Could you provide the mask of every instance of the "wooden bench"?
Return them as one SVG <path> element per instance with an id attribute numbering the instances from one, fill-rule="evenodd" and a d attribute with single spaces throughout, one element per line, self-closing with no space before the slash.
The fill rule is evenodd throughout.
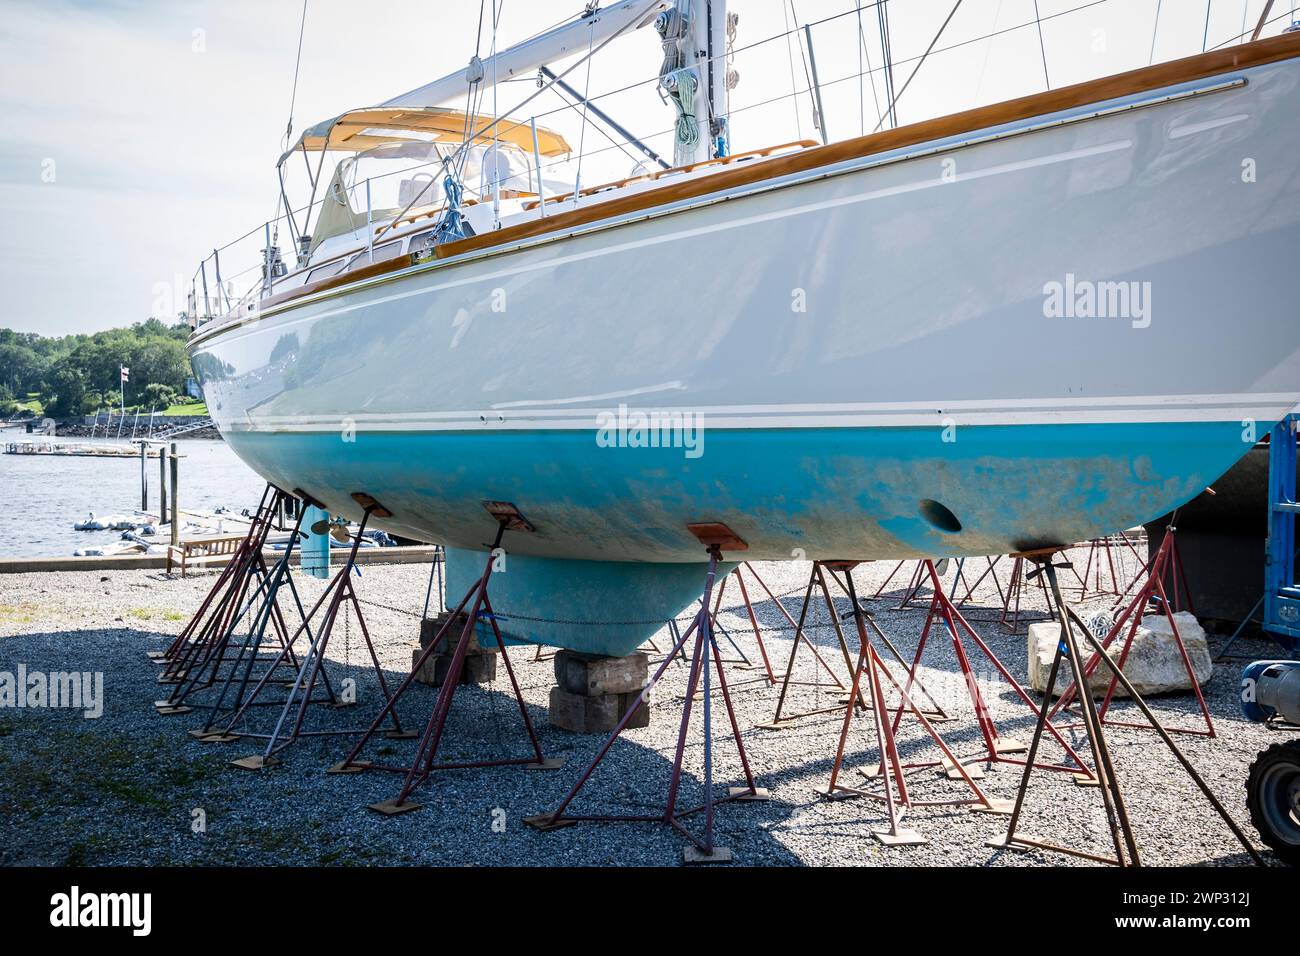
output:
<path id="1" fill-rule="evenodd" d="M 211 562 L 221 563 L 229 560 L 235 555 L 246 536 L 245 534 L 233 534 L 182 540 L 178 545 L 167 547 L 167 573 L 171 573 L 173 566 L 178 564 L 183 578 L 191 565 L 204 565 Z"/>

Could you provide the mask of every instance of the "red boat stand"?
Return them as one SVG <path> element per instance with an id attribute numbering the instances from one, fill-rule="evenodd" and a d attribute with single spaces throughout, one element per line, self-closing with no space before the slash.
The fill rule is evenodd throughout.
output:
<path id="1" fill-rule="evenodd" d="M 329 683 L 324 663 L 333 629 L 341 613 L 346 617 L 350 608 L 358 623 L 382 694 L 387 702 L 392 699 L 353 585 L 357 554 L 367 525 L 372 515 L 382 518 L 392 516 L 390 512 L 365 493 L 357 492 L 351 496 L 363 507 L 363 515 L 346 559 L 269 669 L 225 726 L 223 737 L 237 736 L 267 741 L 262 753 L 230 761 L 238 769 L 259 770 L 277 763 L 276 755 L 303 737 L 337 736 L 361 733 L 360 729 L 304 731 L 307 712 L 311 704 L 323 702 L 314 696 L 318 681 L 322 681 L 328 695 L 326 702 L 338 707 L 351 705 L 337 700 Z M 273 730 L 268 734 L 237 730 L 270 682 L 272 674 L 292 653 L 293 646 L 305 632 L 310 641 Z M 408 736 L 402 729 L 397 714 L 393 711 L 391 736 L 398 740 Z M 311 623 L 324 606 L 325 610 L 316 633 L 311 633 Z"/>
<path id="2" fill-rule="evenodd" d="M 154 702 L 158 712 L 164 715 L 187 713 L 192 709 L 185 701 L 192 692 L 212 687 L 216 683 L 224 666 L 231 661 L 230 644 L 241 621 L 255 607 L 267 611 L 276 638 L 282 647 L 288 638 L 287 626 L 270 584 L 273 576 L 263 559 L 263 549 L 279 506 L 288 496 L 268 484 L 245 538 L 192 619 L 165 654 L 154 659 L 165 666 L 158 679 L 159 684 L 174 685 L 167 699 Z"/>
<path id="3" fill-rule="evenodd" d="M 219 684 L 220 692 L 203 706 L 205 713 L 202 725 L 189 732 L 192 737 L 208 743 L 225 743 L 239 738 L 221 726 L 242 708 L 251 684 L 292 682 L 299 668 L 292 641 L 286 632 L 279 605 L 279 596 L 287 589 L 300 621 L 307 621 L 307 615 L 291 573 L 291 562 L 306 509 L 299 508 L 285 548 L 273 568 L 259 585 L 249 605 L 238 617 L 247 616 L 251 622 L 241 642 L 236 642 L 232 636 L 227 639 L 227 651 L 220 656 L 231 661 L 223 676 L 217 673 L 224 668 L 214 666 L 210 683 Z M 269 623 L 279 644 L 279 653 L 269 642 L 267 632 Z M 331 703 L 335 702 L 333 690 L 326 679 L 325 690 Z M 185 691 L 179 687 L 175 700 L 182 704 L 185 699 Z M 263 673 L 253 676 L 258 664 L 267 664 Z M 237 646 L 233 656 L 227 652 L 232 644 Z M 309 639 L 314 638 L 308 626 L 306 632 Z"/>
<path id="4" fill-rule="evenodd" d="M 664 823 L 674 828 L 692 843 L 685 850 L 686 863 L 731 862 L 731 852 L 714 843 L 714 818 L 716 805 L 731 801 L 768 800 L 767 790 L 756 786 L 732 703 L 709 611 L 716 574 L 724 548 L 729 551 L 745 550 L 747 544 L 722 523 L 692 524 L 687 528 L 706 546 L 709 562 L 701 604 L 691 624 L 677 641 L 587 768 L 554 811 L 525 818 L 525 823 L 543 832 L 581 822 L 603 822 Z M 626 728 L 631 719 L 671 663 L 694 636 L 691 665 L 665 807 L 661 814 L 623 815 L 571 814 L 568 808 Z M 715 669 L 747 786 L 729 788 L 727 796 L 716 797 L 713 782 L 710 667 Z M 677 805 L 696 689 L 702 682 L 703 692 L 704 803 L 682 811 Z M 705 820 L 702 836 L 696 836 L 683 823 L 685 817 L 703 812 Z"/>
<path id="5" fill-rule="evenodd" d="M 963 758 L 965 762 L 991 762 L 1021 765 L 1025 761 L 1010 755 L 1027 750 L 1025 744 L 1001 736 L 980 690 L 965 643 L 967 639 L 1013 691 L 1030 714 L 1037 713 L 1037 706 L 1028 692 L 1013 676 L 988 645 L 970 625 L 949 598 L 932 561 L 926 560 L 924 564 L 934 589 L 931 604 L 905 688 L 909 693 L 915 681 L 915 674 L 935 623 L 939 621 L 948 633 L 956 659 L 972 703 L 984 743 L 984 752 L 974 757 Z M 1090 781 L 1094 779 L 1092 772 L 1055 726 L 1049 723 L 1046 729 L 1063 751 L 1069 764 L 1038 764 L 1039 768 L 1073 773 L 1079 781 Z M 894 717 L 893 728 L 896 732 L 905 707 L 900 704 Z M 957 772 L 956 767 L 945 765 L 950 777 Z M 927 765 L 919 763 L 906 769 L 918 769 Z"/>
<path id="6" fill-rule="evenodd" d="M 1097 783 L 1102 794 L 1114 855 L 1108 856 L 1061 845 L 1019 832 L 1018 828 L 1044 730 L 1051 727 L 1050 714 L 1054 690 L 1063 659 L 1069 663 L 1075 686 L 1082 686 L 1086 681 L 1081 664 L 1081 653 L 1074 629 L 1076 625 L 1095 654 L 1127 692 L 1184 770 L 1257 865 L 1266 865 L 1256 849 L 1124 675 L 1120 666 L 1103 653 L 1101 644 L 1064 601 L 1053 560 L 1058 551 L 1046 550 L 1025 555 L 1040 567 L 1032 573 L 1046 576 L 1061 625 L 1061 639 L 1058 643 L 1007 832 L 987 844 L 1000 849 L 1037 849 L 1062 853 L 1104 864 L 1125 867 L 1142 865 L 1139 850 L 1096 704 L 1091 694 L 1081 696 L 1081 714 L 1088 741 L 1097 761 Z"/>
<path id="7" fill-rule="evenodd" d="M 1080 575 L 1071 564 L 1071 570 L 1079 584 L 1079 602 L 1083 601 L 1092 596 L 1110 596 L 1118 598 L 1129 589 L 1125 586 L 1131 584 L 1125 564 L 1125 548 L 1136 555 L 1131 542 L 1122 534 L 1108 535 L 1090 540 L 1083 545 L 1088 549 L 1085 567 Z"/>
<path id="8" fill-rule="evenodd" d="M 1021 601 L 1027 581 L 1024 556 L 1011 555 L 1013 564 L 1003 603 L 999 625 L 1009 633 L 1015 635 L 1027 633 L 1027 629 L 1021 629 L 1022 618 Z M 1049 608 L 1049 619 L 1051 619 L 1051 603 L 1045 587 L 1040 578 L 1039 583 Z"/>
<path id="9" fill-rule="evenodd" d="M 816 681 L 793 681 L 795 663 L 801 642 L 805 644 L 822 670 L 830 677 L 836 689 L 841 695 L 849 689 L 820 654 L 816 645 L 807 635 L 807 617 L 814 587 L 819 589 L 836 636 L 848 677 L 851 682 L 854 671 L 853 659 L 841 624 L 842 618 L 836 608 L 826 580 L 825 571 L 850 600 L 897 662 L 910 673 L 915 662 L 906 661 L 888 636 L 880 629 L 872 615 L 863 611 L 856 597 L 836 574 L 842 570 L 847 578 L 851 569 L 861 562 L 852 561 L 818 561 L 813 563 L 803 600 L 773 719 L 757 726 L 767 729 L 774 729 L 806 717 L 835 712 L 851 698 L 845 697 L 836 704 L 791 714 L 783 713 L 789 689 L 793 686 L 809 686 L 824 689 L 828 686 Z M 926 699 L 930 708 L 927 714 L 932 720 L 947 720 L 948 715 L 923 685 L 917 680 L 917 689 Z M 871 707 L 864 693 L 858 691 L 855 707 L 860 711 Z"/>
<path id="10" fill-rule="evenodd" d="M 732 690 L 749 683 L 763 683 L 769 686 L 774 685 L 777 679 L 774 673 L 745 581 L 743 572 L 747 570 L 756 582 L 771 596 L 771 590 L 748 562 L 743 562 L 736 567 L 720 583 L 713 607 L 713 618 L 715 630 L 725 631 L 718 620 L 727 585 L 734 577 L 737 584 L 762 663 L 763 675 L 749 680 L 736 682 L 731 685 Z M 741 654 L 743 659 L 736 661 L 725 660 L 721 663 L 738 663 L 750 668 L 756 666 Z M 784 607 L 773 597 L 774 601 L 784 614 Z"/>
<path id="11" fill-rule="evenodd" d="M 1171 524 L 1155 554 L 1142 571 L 1147 581 L 1117 618 L 1099 645 L 1107 650 L 1127 628 L 1117 666 L 1122 670 L 1127 661 L 1145 610 L 1152 601 L 1158 599 L 1160 611 L 1168 616 L 1170 628 L 1183 665 L 1196 697 L 1205 728 L 1163 727 L 1166 732 L 1214 738 L 1216 733 L 1210 713 L 1173 614 L 1178 612 L 1179 593 L 1178 584 L 1181 568 L 1177 549 L 1176 528 Z M 1156 729 L 1147 723 L 1109 719 L 1108 715 L 1119 683 L 1113 675 L 1098 713 L 1100 722 L 1105 725 L 1148 730 Z M 1076 685 L 1071 681 L 1049 714 L 1053 718 L 1064 708 L 1069 707 L 1077 692 Z M 1099 653 L 1093 653 L 1083 670 L 1085 680 L 1089 680 L 1101 661 Z M 1164 585 L 1166 577 L 1170 578 L 1175 600 L 1170 601 Z M 1070 713 L 1080 717 L 1077 708 L 1070 708 Z M 1185 580 L 1182 589 L 1186 592 Z"/>
<path id="12" fill-rule="evenodd" d="M 330 773 L 355 773 L 370 769 L 404 774 L 402 786 L 395 798 L 371 805 L 370 809 L 389 816 L 420 809 L 421 805 L 408 798 L 436 770 L 513 766 L 534 770 L 553 770 L 564 766 L 563 758 L 549 759 L 544 756 L 511 664 L 487 593 L 505 530 L 528 532 L 535 530 L 511 503 L 488 501 L 483 504 L 497 522 L 497 532 L 480 577 L 465 594 L 436 635 L 413 664 L 410 672 L 344 760 L 329 769 Z M 443 763 L 435 763 L 469 648 L 480 619 L 490 623 L 533 753 L 529 757 Z M 428 658 L 438 650 L 454 623 L 458 623 L 467 605 L 470 609 L 462 627 L 446 674 L 410 765 L 398 766 L 357 759 L 383 722 L 395 709 L 397 703 L 409 689 Z"/>
<path id="13" fill-rule="evenodd" d="M 858 700 L 865 683 L 880 761 L 879 772 L 883 785 L 880 791 L 848 786 L 840 782 L 848 737 L 855 709 L 846 702 L 843 722 L 827 789 L 818 793 L 828 797 L 865 796 L 885 803 L 889 817 L 888 829 L 873 831 L 873 836 L 882 843 L 893 846 L 928 843 L 917 831 L 900 827 L 904 812 L 915 807 L 970 806 L 977 811 L 997 813 L 1010 812 L 1010 805 L 990 799 L 948 746 L 906 689 L 889 671 L 876 649 L 866 628 L 866 616 L 858 602 L 851 571 L 856 562 L 843 562 L 847 591 L 852 603 L 854 621 L 859 639 L 859 652 L 849 700 Z M 921 801 L 914 799 L 906 781 L 896 742 L 897 720 L 892 726 L 887 718 L 888 706 L 881 679 L 882 675 L 889 680 L 902 702 L 900 709 L 907 708 L 920 723 L 930 738 L 974 795 L 971 799 Z"/>
<path id="14" fill-rule="evenodd" d="M 229 562 L 224 566 L 197 610 L 180 633 L 165 650 L 147 652 L 148 658 L 160 664 L 167 664 L 199 638 L 210 621 L 209 610 L 217 611 L 213 602 L 217 602 L 223 607 L 233 579 L 248 572 L 248 564 L 257 544 L 265 541 L 265 533 L 269 531 L 278 498 L 283 493 L 268 483 L 264 488 L 262 498 L 250 523 L 248 531 Z"/>

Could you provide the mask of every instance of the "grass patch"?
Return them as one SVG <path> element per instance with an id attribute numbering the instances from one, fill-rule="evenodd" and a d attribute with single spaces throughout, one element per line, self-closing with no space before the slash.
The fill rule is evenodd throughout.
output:
<path id="1" fill-rule="evenodd" d="M 0 604 L 0 623 L 29 623 L 36 619 L 37 606 L 33 604 Z"/>
<path id="2" fill-rule="evenodd" d="M 168 621 L 184 620 L 187 616 L 182 612 L 169 608 L 160 609 L 143 607 L 136 607 L 125 610 L 124 616 L 144 621 L 152 620 L 156 618 Z"/>
<path id="3" fill-rule="evenodd" d="M 209 415 L 206 403 L 178 404 L 170 406 L 162 412 L 164 416 L 205 416 Z"/>

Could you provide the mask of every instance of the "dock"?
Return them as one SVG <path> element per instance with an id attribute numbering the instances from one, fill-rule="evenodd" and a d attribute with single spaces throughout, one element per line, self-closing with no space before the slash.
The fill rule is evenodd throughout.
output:
<path id="1" fill-rule="evenodd" d="M 69 456 L 107 458 L 122 458 L 139 459 L 141 455 L 139 449 L 126 445 L 98 445 L 91 443 L 68 443 L 34 440 L 23 440 L 6 442 L 3 449 L 5 454 L 35 456 Z M 145 452 L 148 458 L 157 459 L 162 452 L 156 449 Z"/>

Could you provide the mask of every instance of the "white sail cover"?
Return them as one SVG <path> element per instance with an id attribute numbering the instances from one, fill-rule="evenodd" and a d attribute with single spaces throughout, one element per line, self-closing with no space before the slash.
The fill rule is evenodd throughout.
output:
<path id="1" fill-rule="evenodd" d="M 530 75 L 540 67 L 571 56 L 582 54 L 621 32 L 639 29 L 652 22 L 657 15 L 673 5 L 672 0 L 624 0 L 525 41 L 482 61 L 484 86 Z M 429 107 L 442 105 L 468 96 L 470 89 L 466 69 L 462 69 L 383 103 L 384 107 Z"/>

